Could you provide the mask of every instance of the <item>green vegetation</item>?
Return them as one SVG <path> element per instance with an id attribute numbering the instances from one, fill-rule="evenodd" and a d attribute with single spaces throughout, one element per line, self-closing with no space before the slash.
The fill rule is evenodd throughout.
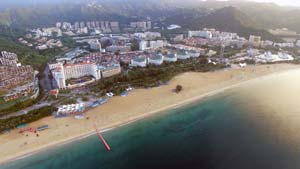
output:
<path id="1" fill-rule="evenodd" d="M 58 49 L 52 49 L 46 50 L 42 52 L 38 52 L 28 47 L 19 44 L 15 41 L 20 37 L 22 37 L 25 33 L 25 31 L 21 29 L 17 29 L 5 26 L 0 26 L 0 51 L 7 51 L 12 52 L 17 54 L 21 63 L 25 65 L 30 65 L 36 70 L 42 71 L 42 70 L 44 66 L 50 58 L 51 59 L 56 54 L 60 52 L 60 50 Z"/>
<path id="2" fill-rule="evenodd" d="M 89 101 L 89 98 L 84 96 L 83 96 L 82 99 L 82 101 L 86 101 L 84 102 Z"/>
<path id="3" fill-rule="evenodd" d="M 76 42 L 70 37 L 67 36 L 63 36 L 59 38 L 63 44 L 65 46 L 69 48 L 75 48 L 76 46 Z"/>
<path id="4" fill-rule="evenodd" d="M 72 104 L 76 104 L 77 103 L 76 99 L 72 98 L 69 98 L 64 100 L 60 103 L 63 105 Z"/>
<path id="5" fill-rule="evenodd" d="M 26 123 L 29 123 L 40 119 L 51 115 L 55 110 L 55 108 L 51 106 L 46 106 L 39 109 L 33 110 L 24 115 L 13 117 L 6 119 L 0 119 L 0 132 L 2 132 L 6 130 L 15 128 L 19 125 Z"/>
<path id="6" fill-rule="evenodd" d="M 191 71 L 200 72 L 204 72 L 217 70 L 225 67 L 225 65 L 217 64 L 219 65 L 208 64 L 206 58 L 194 58 L 183 61 L 179 61 L 174 63 L 165 63 L 159 66 L 150 65 L 146 68 L 134 68 L 130 70 L 126 73 L 100 80 L 97 84 L 91 85 L 92 91 L 99 93 L 103 95 L 107 92 L 111 91 L 117 95 L 124 91 L 128 86 L 148 88 L 149 87 L 155 87 L 165 83 L 169 81 L 173 77 L 181 73 Z"/>
<path id="7" fill-rule="evenodd" d="M 132 51 L 136 51 L 139 50 L 139 45 L 137 40 L 134 40 L 131 45 L 131 49 Z"/>
<path id="8" fill-rule="evenodd" d="M 221 31 L 235 32 L 240 36 L 247 38 L 251 35 L 255 35 L 260 36 L 264 39 L 273 41 L 282 42 L 282 39 L 278 38 L 267 31 L 259 27 L 255 21 L 250 17 L 244 13 L 240 10 L 234 7 L 227 7 L 216 10 L 208 15 L 196 17 L 196 18 L 192 16 L 188 16 L 187 19 L 178 19 L 178 16 L 174 16 L 169 18 L 169 22 L 171 22 L 182 25 L 183 28 L 188 29 L 196 30 L 204 28 L 215 28 Z"/>
<path id="9" fill-rule="evenodd" d="M 59 93 L 63 94 L 67 94 L 71 93 L 71 90 L 69 89 L 61 89 L 60 88 Z"/>
<path id="10" fill-rule="evenodd" d="M 37 99 L 30 99 L 26 100 L 20 100 L 12 102 L 12 104 L 7 107 L 2 106 L 5 108 L 0 108 L 0 116 L 6 115 L 17 111 L 25 108 L 37 103 L 38 102 Z"/>

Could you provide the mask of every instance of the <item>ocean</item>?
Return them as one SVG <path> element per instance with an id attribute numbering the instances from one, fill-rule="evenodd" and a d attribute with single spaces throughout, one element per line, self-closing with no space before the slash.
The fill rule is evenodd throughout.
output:
<path id="1" fill-rule="evenodd" d="M 175 108 L 154 116 L 102 133 L 113 150 L 108 153 L 96 135 L 52 148 L 0 166 L 0 169 L 178 169 L 276 169 L 300 169 L 300 163 L 300 71 L 290 71 L 292 72 L 272 76 L 251 82 L 242 86 L 179 108 Z"/>

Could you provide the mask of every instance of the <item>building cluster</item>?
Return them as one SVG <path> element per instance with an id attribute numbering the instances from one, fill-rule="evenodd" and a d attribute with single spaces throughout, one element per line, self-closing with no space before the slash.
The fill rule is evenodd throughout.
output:
<path id="1" fill-rule="evenodd" d="M 237 35 L 237 33 L 227 32 L 221 32 L 214 29 L 210 29 L 204 28 L 206 29 L 195 31 L 188 31 L 188 35 L 187 39 L 184 39 L 183 41 L 186 45 L 199 46 L 207 45 L 208 46 L 234 46 L 238 48 L 242 48 L 245 44 L 246 46 L 247 41 L 246 39 Z"/>
<path id="2" fill-rule="evenodd" d="M 141 40 L 139 43 L 139 50 L 143 51 L 148 50 L 155 50 L 157 49 L 162 48 L 167 45 L 166 44 L 163 40 Z"/>
<path id="3" fill-rule="evenodd" d="M 243 63 L 247 60 L 251 60 L 255 62 L 256 63 L 267 63 L 282 62 L 293 61 L 295 58 L 291 55 L 286 52 L 280 51 L 282 52 L 277 52 L 277 54 L 273 53 L 270 51 L 260 50 L 252 48 L 247 49 L 249 50 L 244 50 L 230 57 L 231 64 L 232 63 Z"/>
<path id="4" fill-rule="evenodd" d="M 84 21 L 71 23 L 67 22 L 60 22 L 56 23 L 55 27 L 31 30 L 33 34 L 28 34 L 26 38 L 35 38 L 39 45 L 35 48 L 42 50 L 56 46 L 62 47 L 59 41 L 53 39 L 49 39 L 49 37 L 66 35 L 71 37 L 78 44 L 82 44 L 83 48 L 77 48 L 56 59 L 55 63 L 48 63 L 53 76 L 53 81 L 57 88 L 72 88 L 88 84 L 97 80 L 115 75 L 121 72 L 121 64 L 124 63 L 133 66 L 145 67 L 148 64 L 160 65 L 164 62 L 174 62 L 204 55 L 209 57 L 214 56 L 218 53 L 212 49 L 207 53 L 207 48 L 214 47 L 221 48 L 220 56 L 220 62 L 223 58 L 225 47 L 237 48 L 241 49 L 247 46 L 259 48 L 264 48 L 269 46 L 282 48 L 289 47 L 300 46 L 300 40 L 297 44 L 289 43 L 275 43 L 271 41 L 264 40 L 259 36 L 251 35 L 248 39 L 238 36 L 237 33 L 219 31 L 215 29 L 208 29 L 189 31 L 185 35 L 184 33 L 174 34 L 169 37 L 173 44 L 169 44 L 160 32 L 151 32 L 153 26 L 150 21 L 138 21 L 120 25 L 120 23 L 115 21 Z M 283 54 L 274 55 L 267 52 L 264 54 L 261 53 L 248 55 L 235 55 L 236 59 L 248 58 L 258 62 L 281 61 L 291 60 L 290 56 Z M 132 32 L 130 33 L 115 33 L 121 31 Z"/>
<path id="5" fill-rule="evenodd" d="M 0 55 L 0 65 L 3 66 L 17 67 L 21 65 L 22 64 L 18 63 L 18 58 L 16 54 L 14 53 L 3 51 L 2 51 Z"/>
<path id="6" fill-rule="evenodd" d="M 82 103 L 78 104 L 77 104 L 61 105 L 60 108 L 59 106 L 57 111 L 56 113 L 56 117 L 60 117 L 72 115 L 77 114 L 81 114 L 85 109 L 85 105 Z"/>
<path id="7" fill-rule="evenodd" d="M 138 30 L 143 31 L 150 30 L 152 27 L 151 21 L 138 21 L 136 22 L 130 22 L 130 28 L 134 28 Z"/>
<path id="8" fill-rule="evenodd" d="M 69 22 L 57 22 L 56 24 L 56 28 L 62 29 L 64 31 L 68 33 L 68 32 L 70 33 L 71 32 L 75 34 L 84 34 L 93 33 L 97 34 L 101 32 L 104 33 L 120 32 L 120 29 L 119 22 L 115 21 L 86 21 L 88 22 L 82 21 L 78 21 L 80 22 L 74 22 L 73 24 Z"/>
<path id="9" fill-rule="evenodd" d="M 17 54 L 4 51 L 2 51 L 0 55 L 0 90 L 6 91 L 6 94 L 1 97 L 5 100 L 3 101 L 8 101 L 17 99 L 21 97 L 28 96 L 31 92 L 32 94 L 37 86 L 34 71 L 32 67 L 27 65 L 28 66 L 22 66 L 19 62 L 18 64 L 18 59 Z"/>
<path id="10" fill-rule="evenodd" d="M 185 60 L 191 58 L 200 57 L 201 55 L 201 53 L 197 51 L 180 48 L 174 48 L 170 47 L 165 49 L 168 50 L 164 53 L 152 52 L 153 53 L 141 54 L 136 56 L 131 59 L 130 66 L 135 67 L 146 67 L 148 63 L 149 64 L 160 65 L 164 62 L 175 62 L 178 60 Z"/>
<path id="11" fill-rule="evenodd" d="M 54 27 L 50 27 L 52 28 L 32 29 L 28 34 L 26 34 L 24 38 L 19 38 L 18 40 L 20 43 L 29 47 L 33 47 L 38 50 L 45 50 L 51 48 L 62 48 L 63 46 L 61 40 L 53 38 L 56 37 L 61 37 L 62 35 L 62 31 L 59 29 Z"/>
<path id="12" fill-rule="evenodd" d="M 278 52 L 277 54 L 273 54 L 273 53 L 269 51 L 262 54 L 258 54 L 260 55 L 255 56 L 255 59 L 257 63 L 269 63 L 276 62 L 289 61 L 293 61 L 294 59 L 295 58 L 290 55 L 286 53 Z"/>
<path id="13" fill-rule="evenodd" d="M 214 29 L 202 29 L 204 30 L 194 31 L 188 31 L 188 36 L 186 39 L 182 39 L 182 42 L 187 45 L 194 46 L 225 46 L 223 47 L 231 46 L 239 48 L 242 48 L 246 46 L 259 47 L 263 48 L 275 46 L 273 47 L 290 48 L 294 47 L 294 44 L 290 42 L 280 43 L 275 43 L 272 41 L 266 40 L 262 40 L 261 36 L 250 35 L 248 41 L 246 38 L 238 36 L 236 33 L 226 32 L 221 32 Z"/>
<path id="14" fill-rule="evenodd" d="M 144 32 L 134 33 L 134 37 L 141 39 L 150 40 L 154 40 L 158 38 L 161 38 L 161 36 L 162 38 L 161 33 L 157 32 L 151 32 L 147 31 L 149 32 Z"/>

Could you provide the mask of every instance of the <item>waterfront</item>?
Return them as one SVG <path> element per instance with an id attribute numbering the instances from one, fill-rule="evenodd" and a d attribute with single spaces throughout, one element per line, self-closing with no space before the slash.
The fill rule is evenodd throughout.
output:
<path id="1" fill-rule="evenodd" d="M 112 148 L 112 152 L 107 152 L 95 134 L 91 136 L 71 143 L 59 146 L 11 163 L 1 166 L 0 169 L 17 169 L 72 168 L 106 168 L 110 169 L 119 168 L 206 168 L 214 169 L 263 168 L 281 169 L 283 168 L 296 169 L 300 167 L 298 158 L 300 154 L 299 145 L 300 141 L 299 128 L 300 114 L 297 103 L 300 97 L 300 90 L 299 69 L 289 72 L 272 75 L 259 80 L 252 81 L 241 86 L 183 107 L 177 107 L 168 111 L 128 125 L 105 132 L 104 136 Z"/>

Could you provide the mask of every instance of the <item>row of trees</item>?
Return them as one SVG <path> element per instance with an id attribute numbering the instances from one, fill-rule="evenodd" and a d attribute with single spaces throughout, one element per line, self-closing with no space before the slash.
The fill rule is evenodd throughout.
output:
<path id="1" fill-rule="evenodd" d="M 0 133 L 6 130 L 15 128 L 19 125 L 32 122 L 40 119 L 51 115 L 55 110 L 55 108 L 51 106 L 46 106 L 39 109 L 33 110 L 24 115 L 13 117 L 6 119 L 0 119 Z"/>
<path id="2" fill-rule="evenodd" d="M 14 104 L 6 108 L 2 109 L 0 109 L 0 116 L 6 115 L 17 111 L 25 108 L 37 103 L 39 101 L 36 99 L 30 99 L 26 100 L 22 100 L 18 101 Z"/>

